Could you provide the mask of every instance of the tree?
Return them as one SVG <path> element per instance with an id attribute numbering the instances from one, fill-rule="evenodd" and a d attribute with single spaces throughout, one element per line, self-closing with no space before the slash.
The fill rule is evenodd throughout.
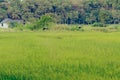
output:
<path id="1" fill-rule="evenodd" d="M 48 15 L 44 15 L 40 17 L 40 18 L 36 23 L 34 27 L 34 29 L 40 29 L 46 27 L 48 27 L 50 22 L 53 20 L 52 17 L 51 17 Z"/>
<path id="2" fill-rule="evenodd" d="M 95 22 L 100 22 L 109 24 L 118 23 L 120 18 L 116 16 L 119 16 L 120 8 L 120 1 L 118 0 L 74 0 L 76 1 L 72 0 L 22 0 L 24 1 L 18 0 L 0 0 L 3 2 L 0 2 L 0 20 L 7 18 L 16 19 L 20 19 L 25 20 L 29 22 L 32 22 L 32 20 L 36 20 L 39 19 L 40 16 L 47 14 L 52 14 L 53 17 L 57 19 L 57 23 L 68 24 L 93 24 Z"/>
<path id="3" fill-rule="evenodd" d="M 110 12 L 103 10 L 101 10 L 99 16 L 100 22 L 107 24 L 110 24 L 112 18 L 112 14 Z"/>

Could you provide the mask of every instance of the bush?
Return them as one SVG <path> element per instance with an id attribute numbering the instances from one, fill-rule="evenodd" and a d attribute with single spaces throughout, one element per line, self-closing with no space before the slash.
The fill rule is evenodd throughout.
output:
<path id="1" fill-rule="evenodd" d="M 10 22 L 9 25 L 10 28 L 21 28 L 25 26 L 21 23 L 14 22 Z"/>
<path id="2" fill-rule="evenodd" d="M 73 25 L 72 27 L 71 25 L 71 31 L 84 31 L 84 29 L 83 29 L 81 25 L 81 27 L 77 25 Z"/>
<path id="3" fill-rule="evenodd" d="M 96 27 L 106 27 L 107 25 L 103 23 L 95 23 L 91 26 Z"/>
<path id="4" fill-rule="evenodd" d="M 34 26 L 33 30 L 34 29 L 40 29 L 46 27 L 48 27 L 50 22 L 52 22 L 52 17 L 51 17 L 48 15 L 44 15 L 42 16 L 41 16 L 39 20 L 38 20 Z"/>
<path id="5" fill-rule="evenodd" d="M 59 31 L 64 30 L 70 30 L 70 27 L 66 24 L 53 24 L 50 29 L 51 30 L 55 30 Z"/>
<path id="6" fill-rule="evenodd" d="M 24 25 L 25 28 L 30 30 L 34 30 L 34 24 L 30 23 L 28 23 Z"/>
<path id="7" fill-rule="evenodd" d="M 17 27 L 19 24 L 15 22 L 11 22 L 10 24 L 9 22 L 9 27 L 12 28 Z"/>

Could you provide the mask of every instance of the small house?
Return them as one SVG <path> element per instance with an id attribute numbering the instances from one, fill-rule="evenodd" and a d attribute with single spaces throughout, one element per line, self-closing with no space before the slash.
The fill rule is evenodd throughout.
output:
<path id="1" fill-rule="evenodd" d="M 22 23 L 23 25 L 24 21 L 22 20 L 14 20 L 7 18 L 8 19 L 4 19 L 4 20 L 0 22 L 0 28 L 8 28 L 9 27 L 9 23 L 15 23 L 13 22 L 18 23 Z"/>
<path id="2" fill-rule="evenodd" d="M 9 25 L 6 23 L 0 23 L 0 28 L 8 28 Z"/>

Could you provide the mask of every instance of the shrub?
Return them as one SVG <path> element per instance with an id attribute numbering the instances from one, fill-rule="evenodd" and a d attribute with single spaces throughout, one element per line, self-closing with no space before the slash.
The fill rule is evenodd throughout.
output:
<path id="1" fill-rule="evenodd" d="M 9 25 L 10 28 L 13 28 L 18 26 L 19 24 L 15 22 L 10 22 Z"/>
<path id="2" fill-rule="evenodd" d="M 73 25 L 75 26 L 71 26 L 71 31 L 83 31 L 85 30 L 81 27 L 77 25 Z"/>
<path id="3" fill-rule="evenodd" d="M 106 27 L 107 25 L 103 23 L 96 23 L 98 22 L 95 23 L 91 26 L 96 27 Z"/>
<path id="4" fill-rule="evenodd" d="M 50 29 L 51 30 L 55 30 L 59 31 L 64 30 L 70 30 L 70 27 L 66 24 L 53 24 Z"/>
<path id="5" fill-rule="evenodd" d="M 21 23 L 14 22 L 10 22 L 9 25 L 10 28 L 16 28 L 20 29 L 24 27 L 25 26 Z"/>
<path id="6" fill-rule="evenodd" d="M 34 29 L 38 29 L 46 27 L 48 27 L 50 22 L 52 21 L 52 17 L 51 17 L 48 15 L 44 15 L 40 17 L 40 18 L 36 23 L 33 28 Z"/>
<path id="7" fill-rule="evenodd" d="M 30 30 L 34 30 L 34 24 L 30 23 L 28 23 L 24 25 L 25 28 Z"/>

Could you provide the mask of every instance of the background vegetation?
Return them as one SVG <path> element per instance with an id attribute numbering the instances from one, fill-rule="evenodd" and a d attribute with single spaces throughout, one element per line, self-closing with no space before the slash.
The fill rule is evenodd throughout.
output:
<path id="1" fill-rule="evenodd" d="M 62 24 L 92 24 L 96 22 L 96 23 L 111 24 L 116 24 L 120 23 L 120 0 L 22 0 L 24 1 L 18 0 L 0 0 L 0 21 L 6 18 L 17 19 L 21 19 L 26 21 L 27 22 L 33 22 L 38 20 L 41 16 L 46 14 L 49 15 L 55 19 L 54 21 L 57 23 Z"/>

